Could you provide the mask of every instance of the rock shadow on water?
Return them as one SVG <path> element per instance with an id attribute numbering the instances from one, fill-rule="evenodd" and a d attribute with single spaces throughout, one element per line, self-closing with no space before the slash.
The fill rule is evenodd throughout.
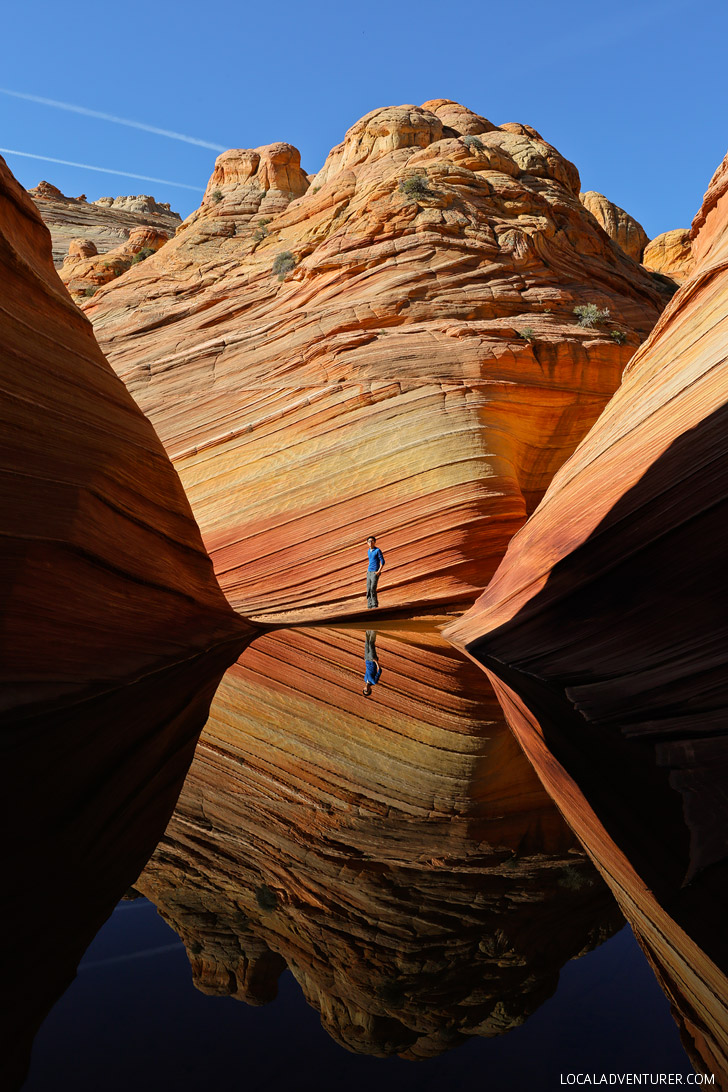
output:
<path id="1" fill-rule="evenodd" d="M 223 679 L 168 831 L 136 884 L 184 940 L 197 988 L 258 1004 L 274 999 L 280 972 L 288 966 L 333 1039 L 354 1052 L 415 1059 L 436 1055 L 474 1036 L 494 1036 L 519 1024 L 555 991 L 562 963 L 598 945 L 623 923 L 612 898 L 554 807 L 507 727 L 484 674 L 447 645 L 434 628 L 395 622 L 378 624 L 376 634 L 361 627 L 280 629 L 257 636 Z M 362 665 L 377 659 L 383 671 L 370 696 L 362 694 Z"/>
<path id="2" fill-rule="evenodd" d="M 51 708 L 3 715 L 3 801 L 5 837 L 5 871 L 10 880 L 0 910 L 1 931 L 6 939 L 2 988 L 2 1052 L 7 1088 L 19 1088 L 25 1078 L 33 1039 L 48 1011 L 72 981 L 84 951 L 152 853 L 173 810 L 217 686 L 227 665 L 239 653 L 242 642 L 237 640 L 79 702 L 53 703 Z"/>
<path id="3" fill-rule="evenodd" d="M 586 540 L 554 565 L 543 587 L 512 617 L 466 647 L 469 654 L 488 670 L 523 747 L 574 830 L 606 874 L 673 1007 L 686 1049 L 698 1069 L 719 1074 L 728 1088 L 728 823 L 726 710 L 728 691 L 724 540 L 728 516 L 728 406 L 723 406 L 675 439 L 597 525 Z"/>

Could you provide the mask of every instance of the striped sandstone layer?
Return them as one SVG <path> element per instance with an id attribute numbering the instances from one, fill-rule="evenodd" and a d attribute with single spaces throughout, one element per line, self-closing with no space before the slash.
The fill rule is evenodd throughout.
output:
<path id="1" fill-rule="evenodd" d="M 88 321 L 73 304 L 52 265 L 49 233 L 29 198 L 0 159 L 0 277 L 4 288 L 0 316 L 0 420 L 2 426 L 0 572 L 3 612 L 0 640 L 0 716 L 3 726 L 2 797 L 7 835 L 4 867 L 13 879 L 2 899 L 2 934 L 6 939 L 2 1032 L 7 1039 L 0 1052 L 11 1086 L 20 1082 L 36 1025 L 72 976 L 78 958 L 152 849 L 170 813 L 217 679 L 249 629 L 225 602 L 177 476 L 153 430 L 101 354 Z"/>
<path id="2" fill-rule="evenodd" d="M 452 650 L 434 630 L 393 623 L 376 634 L 376 653 L 383 673 L 369 700 L 362 695 L 366 631 L 362 629 L 282 629 L 256 637 L 221 684 L 173 819 L 137 885 L 185 941 L 197 987 L 259 1005 L 275 998 L 279 974 L 288 966 L 331 1035 L 350 1051 L 417 1058 L 438 1054 L 473 1036 L 500 1035 L 521 1022 L 554 991 L 562 963 L 603 940 L 622 923 L 611 899 L 543 790 L 504 722 L 493 692 L 482 673 Z"/>
<path id="3" fill-rule="evenodd" d="M 541 505 L 515 539 L 487 592 L 446 634 L 489 670 L 510 722 L 554 799 L 604 874 L 642 942 L 681 1021 L 685 1039 L 698 1065 L 728 1081 L 728 948 L 725 925 L 728 908 L 728 636 L 724 547 L 728 508 L 728 157 L 714 176 L 692 230 L 693 271 L 630 366 L 621 387 L 588 437 L 556 476 Z"/>
<path id="4" fill-rule="evenodd" d="M 623 209 L 616 205 L 603 195 L 595 191 L 588 191 L 579 195 L 583 205 L 597 220 L 609 236 L 636 262 L 642 262 L 644 249 L 649 244 L 649 239 L 641 224 Z"/>
<path id="5" fill-rule="evenodd" d="M 181 477 L 223 589 L 236 610 L 258 621 L 346 616 L 364 609 L 362 555 L 365 536 L 377 533 L 389 562 L 379 601 L 386 607 L 422 610 L 475 599 L 556 470 L 589 428 L 619 383 L 622 369 L 663 308 L 662 286 L 609 239 L 579 201 L 579 172 L 531 128 L 513 123 L 498 127 L 456 103 L 440 99 L 424 105 L 378 109 L 356 123 L 309 184 L 295 148 L 285 143 L 221 154 L 201 206 L 159 253 L 100 290 L 84 305 L 110 361 L 157 429 Z M 610 314 L 592 329 L 578 325 L 573 308 L 588 302 Z"/>
<path id="6" fill-rule="evenodd" d="M 146 227 L 132 230 L 124 243 L 100 255 L 92 240 L 83 238 L 71 240 L 68 254 L 58 274 L 76 303 L 94 295 L 100 286 L 109 282 L 122 275 L 135 264 L 146 259 L 168 242 L 169 235 L 156 228 Z"/>
<path id="7" fill-rule="evenodd" d="M 643 254 L 643 265 L 650 271 L 666 275 L 679 284 L 683 284 L 692 271 L 693 262 L 690 235 L 690 231 L 685 229 L 675 229 L 660 234 L 648 243 Z"/>
<path id="8" fill-rule="evenodd" d="M 170 210 L 168 203 L 159 203 L 147 195 L 102 198 L 95 202 L 86 202 L 85 197 L 73 198 L 65 197 L 58 188 L 42 181 L 38 186 L 28 191 L 51 234 L 53 259 L 56 268 L 60 268 L 68 254 L 71 242 L 81 237 L 94 243 L 99 255 L 124 244 L 132 232 L 141 228 L 153 228 L 171 237 L 181 222 L 179 214 Z"/>

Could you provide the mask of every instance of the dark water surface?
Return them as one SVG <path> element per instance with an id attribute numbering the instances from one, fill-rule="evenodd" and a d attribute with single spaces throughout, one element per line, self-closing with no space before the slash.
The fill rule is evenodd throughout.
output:
<path id="1" fill-rule="evenodd" d="M 446 644 L 435 628 L 394 622 L 366 632 L 361 626 L 303 628 L 263 633 L 249 645 L 221 683 L 170 824 L 136 886 L 147 897 L 121 902 L 88 950 L 71 987 L 50 1014 L 36 1039 L 27 1087 L 30 1092 L 217 1089 L 383 1089 L 424 1090 L 472 1086 L 532 1090 L 562 1088 L 562 1073 L 692 1073 L 666 1000 L 608 890 L 556 810 L 508 729 L 485 674 Z M 365 676 L 376 680 L 369 696 L 362 692 Z"/>
<path id="2" fill-rule="evenodd" d="M 121 903 L 85 956 L 75 982 L 54 1009 L 36 1039 L 27 1090 L 33 1092 L 72 1088 L 79 1092 L 126 1092 L 130 1089 L 188 1092 L 201 1089 L 299 1089 L 304 1092 L 343 1087 L 350 1092 L 378 1088 L 422 1092 L 470 1086 L 522 1090 L 559 1088 L 561 1072 L 692 1072 L 666 1001 L 627 926 L 596 950 L 564 966 L 557 992 L 522 1025 L 504 1036 L 488 1040 L 476 1038 L 448 1053 L 420 1063 L 350 1054 L 330 1039 L 290 973 L 282 974 L 278 1000 L 267 1006 L 255 1009 L 228 998 L 205 997 L 193 987 L 184 947 L 146 899 Z"/>

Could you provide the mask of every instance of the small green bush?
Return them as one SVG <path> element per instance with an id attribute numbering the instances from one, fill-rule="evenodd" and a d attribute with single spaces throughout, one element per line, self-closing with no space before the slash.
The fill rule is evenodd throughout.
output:
<path id="1" fill-rule="evenodd" d="M 272 220 L 269 218 L 263 218 L 258 221 L 258 226 L 253 234 L 253 240 L 256 242 L 260 242 L 267 237 L 269 233 L 267 226 Z"/>
<path id="2" fill-rule="evenodd" d="M 412 200 L 416 200 L 423 197 L 432 196 L 431 191 L 428 186 L 428 182 L 426 176 L 422 175 L 414 175 L 406 179 L 401 180 L 399 184 L 399 190 Z"/>
<path id="3" fill-rule="evenodd" d="M 93 286 L 92 287 L 88 287 L 82 290 L 80 294 L 84 297 L 89 298 L 94 296 L 97 291 L 97 287 Z"/>
<path id="4" fill-rule="evenodd" d="M 211 201 L 216 204 L 220 202 L 223 196 L 221 190 L 214 190 L 211 195 Z"/>
<path id="5" fill-rule="evenodd" d="M 610 334 L 611 337 L 617 344 L 622 345 L 627 342 L 627 335 L 625 332 L 618 330 L 612 330 Z"/>
<path id="6" fill-rule="evenodd" d="M 279 281 L 283 281 L 287 273 L 294 269 L 296 265 L 296 260 L 293 254 L 289 251 L 278 252 L 274 260 L 272 268 L 272 273 L 278 276 Z"/>
<path id="7" fill-rule="evenodd" d="M 516 331 L 519 337 L 529 342 L 535 341 L 535 331 L 530 327 L 526 327 L 522 329 L 517 331 Z"/>
<path id="8" fill-rule="evenodd" d="M 609 309 L 601 309 L 594 303 L 589 303 L 584 305 L 578 305 L 573 309 L 573 313 L 577 316 L 579 325 L 588 328 L 602 324 L 609 319 L 610 314 Z"/>
<path id="9" fill-rule="evenodd" d="M 485 151 L 485 146 L 481 140 L 476 136 L 471 135 L 467 135 L 463 138 L 463 142 L 469 151 Z"/>
<path id="10" fill-rule="evenodd" d="M 132 265 L 143 261 L 154 254 L 155 250 L 151 247 L 144 247 L 136 254 L 131 259 L 131 263 Z"/>

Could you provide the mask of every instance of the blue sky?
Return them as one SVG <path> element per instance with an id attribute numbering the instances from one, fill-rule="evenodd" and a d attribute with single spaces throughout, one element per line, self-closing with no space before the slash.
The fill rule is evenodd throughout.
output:
<path id="1" fill-rule="evenodd" d="M 460 101 L 495 122 L 520 121 L 533 125 L 579 168 L 583 188 L 601 191 L 641 221 L 649 235 L 690 224 L 712 173 L 726 151 L 726 50 L 728 7 L 723 0 L 618 1 L 608 7 L 569 0 L 505 3 L 416 0 L 398 4 L 379 0 L 363 5 L 311 1 L 243 4 L 223 0 L 195 6 L 186 0 L 82 6 L 37 0 L 33 5 L 5 5 L 0 50 L 0 84 L 4 89 L 55 100 L 128 119 L 224 147 L 250 147 L 285 139 L 300 148 L 305 169 L 314 172 L 354 120 L 375 107 L 443 97 Z M 0 147 L 165 180 L 149 182 L 2 153 L 20 181 L 28 187 L 46 178 L 70 195 L 97 196 L 147 192 L 186 215 L 197 206 L 214 163 L 216 150 L 0 93 Z"/>

